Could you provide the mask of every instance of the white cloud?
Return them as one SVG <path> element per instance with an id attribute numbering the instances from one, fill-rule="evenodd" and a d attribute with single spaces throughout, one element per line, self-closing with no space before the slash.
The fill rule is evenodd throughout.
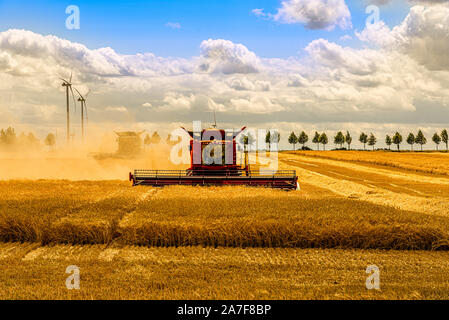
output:
<path id="1" fill-rule="evenodd" d="M 449 70 L 449 5 L 436 5 L 431 7 L 418 6 L 412 7 L 409 14 L 401 25 L 394 28 L 392 33 L 400 50 L 406 53 L 421 64 L 432 70 Z"/>
<path id="2" fill-rule="evenodd" d="M 4 71 L 5 72 L 9 72 L 13 70 L 17 65 L 17 62 L 13 59 L 9 53 L 5 52 L 0 52 L 0 70 Z"/>
<path id="3" fill-rule="evenodd" d="M 309 81 L 299 74 L 295 74 L 293 75 L 292 75 L 288 83 L 288 86 L 291 87 L 305 87 L 309 85 Z"/>
<path id="4" fill-rule="evenodd" d="M 167 27 L 174 29 L 181 29 L 181 24 L 177 22 L 168 22 L 164 25 Z"/>
<path id="5" fill-rule="evenodd" d="M 253 97 L 245 98 L 231 99 L 231 103 L 235 110 L 240 112 L 251 113 L 255 113 L 255 114 L 259 113 L 263 114 L 277 112 L 285 110 L 285 108 L 278 104 L 272 102 L 272 100 L 265 96 L 251 96 Z"/>
<path id="6" fill-rule="evenodd" d="M 449 4 L 440 5 L 437 0 L 432 6 L 415 6 L 410 9 L 410 12 L 403 22 L 391 30 L 383 21 L 373 24 L 368 24 L 362 32 L 355 32 L 359 39 L 368 43 L 372 43 L 390 51 L 398 51 L 406 54 L 431 70 L 449 70 L 449 29 Z"/>
<path id="7" fill-rule="evenodd" d="M 112 48 L 103 48 L 92 50 L 81 44 L 72 42 L 53 36 L 45 36 L 24 30 L 11 29 L 0 33 L 0 49 L 12 56 L 20 58 L 22 67 L 28 67 L 31 73 L 38 72 L 37 67 L 42 67 L 49 71 L 53 69 L 55 64 L 68 69 L 75 69 L 81 72 L 90 74 L 94 76 L 114 77 L 121 76 L 128 76 L 165 74 L 169 75 L 185 73 L 192 70 L 193 65 L 185 59 L 172 59 L 157 57 L 153 54 L 149 53 L 133 55 L 134 56 L 117 54 Z M 46 62 L 37 66 L 27 59 L 33 60 L 38 59 Z"/>
<path id="8" fill-rule="evenodd" d="M 151 108 L 152 106 L 152 104 L 148 102 L 144 103 L 141 105 L 146 108 Z"/>
<path id="9" fill-rule="evenodd" d="M 226 83 L 229 87 L 239 91 L 270 91 L 270 83 L 269 81 L 265 81 L 259 80 L 252 81 L 245 77 L 236 77 L 228 79 L 227 79 Z"/>
<path id="10" fill-rule="evenodd" d="M 222 104 L 216 103 L 213 99 L 209 98 L 208 99 L 208 109 L 212 111 L 226 112 L 226 107 Z"/>
<path id="11" fill-rule="evenodd" d="M 167 94 L 167 96 L 163 99 L 164 105 L 159 109 L 164 109 L 168 111 L 190 110 L 192 107 L 192 105 L 195 100 L 195 96 L 193 94 L 187 95 L 189 96 L 178 93 L 172 92 Z"/>
<path id="12" fill-rule="evenodd" d="M 203 41 L 200 46 L 201 52 L 201 59 L 200 70 L 204 72 L 213 73 L 233 74 L 238 73 L 244 74 L 257 73 L 261 67 L 261 62 L 254 52 L 249 51 L 243 44 L 236 44 L 228 40 L 218 39 L 217 40 L 209 39 L 210 40 Z"/>
<path id="13" fill-rule="evenodd" d="M 393 36 L 389 27 L 382 21 L 377 22 L 372 24 L 366 24 L 365 29 L 360 32 L 356 31 L 355 34 L 359 40 L 378 46 L 384 47 L 391 46 L 395 40 Z"/>
<path id="14" fill-rule="evenodd" d="M 282 7 L 278 9 L 277 13 L 273 15 L 273 19 L 282 23 L 292 24 L 297 23 L 304 24 L 306 28 L 313 29 L 323 29 L 332 30 L 337 26 L 343 29 L 348 29 L 352 27 L 350 12 L 344 0 L 287 0 L 282 2 Z"/>
<path id="15" fill-rule="evenodd" d="M 262 8 L 255 8 L 257 9 L 253 9 L 251 12 L 255 15 L 261 17 L 263 17 L 267 15 L 264 13 L 264 9 Z"/>
<path id="16" fill-rule="evenodd" d="M 349 73 L 357 75 L 366 75 L 374 73 L 378 67 L 379 62 L 383 58 L 382 54 L 374 50 L 365 49 L 361 50 L 352 49 L 348 47 L 344 48 L 337 44 L 323 39 L 319 39 L 311 42 L 305 49 L 313 59 L 322 65 L 327 67 L 344 68 Z"/>

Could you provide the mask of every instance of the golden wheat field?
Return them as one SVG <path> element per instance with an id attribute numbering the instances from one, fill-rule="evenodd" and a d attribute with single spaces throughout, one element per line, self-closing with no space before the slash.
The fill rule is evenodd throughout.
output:
<path id="1" fill-rule="evenodd" d="M 295 169 L 300 178 L 301 191 L 288 191 L 243 187 L 131 187 L 129 182 L 121 180 L 96 181 L 44 180 L 0 180 L 0 297 L 4 299 L 108 299 L 428 299 L 449 299 L 449 281 L 446 276 L 449 270 L 449 176 L 434 171 L 412 170 L 406 167 L 410 163 L 403 153 L 388 153 L 389 160 L 396 165 L 368 163 L 368 156 L 383 158 L 387 153 L 349 152 L 326 152 L 320 153 L 288 152 L 279 154 L 280 169 Z M 427 168 L 448 168 L 449 156 L 420 153 L 413 156 Z M 81 269 L 81 290 L 68 291 L 65 286 L 65 267 L 76 264 Z M 366 267 L 373 264 L 379 266 L 381 273 L 381 291 L 366 290 Z"/>
<path id="2" fill-rule="evenodd" d="M 312 157 L 342 161 L 355 162 L 374 165 L 390 167 L 412 171 L 445 175 L 449 175 L 449 153 L 445 152 L 401 152 L 397 153 L 395 152 L 379 151 L 373 152 L 351 151 L 296 151 L 292 152 L 285 152 L 288 154 L 293 154 Z"/>

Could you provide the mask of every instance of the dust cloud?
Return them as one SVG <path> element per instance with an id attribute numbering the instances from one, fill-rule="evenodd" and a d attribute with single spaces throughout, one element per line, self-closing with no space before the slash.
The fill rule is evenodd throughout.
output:
<path id="1" fill-rule="evenodd" d="M 39 148 L 29 148 L 28 146 L 16 147 L 12 150 L 0 150 L 0 180 L 23 179 L 29 180 L 46 179 L 89 180 L 128 180 L 128 173 L 136 169 L 157 169 L 176 170 L 187 169 L 187 165 L 173 165 L 169 159 L 172 146 L 165 143 L 151 144 L 146 148 L 142 147 L 142 152 L 122 154 L 118 153 L 118 147 L 117 136 L 112 132 L 95 138 L 91 138 L 84 143 L 79 142 L 71 146 L 67 147 L 64 141 L 52 148 L 42 144 Z"/>

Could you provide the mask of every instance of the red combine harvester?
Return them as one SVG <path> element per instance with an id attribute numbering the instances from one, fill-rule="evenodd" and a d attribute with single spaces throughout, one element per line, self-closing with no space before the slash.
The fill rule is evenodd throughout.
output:
<path id="1" fill-rule="evenodd" d="M 129 173 L 129 180 L 133 182 L 133 186 L 143 185 L 156 186 L 178 185 L 207 186 L 239 185 L 265 187 L 293 190 L 297 189 L 298 185 L 298 178 L 294 170 L 269 171 L 251 170 L 248 161 L 248 153 L 245 151 L 245 161 L 244 165 L 237 165 L 236 146 L 236 137 L 247 128 L 243 127 L 239 132 L 230 132 L 223 130 L 215 129 L 208 129 L 197 132 L 188 131 L 183 128 L 190 136 L 190 148 L 191 167 L 186 170 L 135 170 L 134 173 Z"/>

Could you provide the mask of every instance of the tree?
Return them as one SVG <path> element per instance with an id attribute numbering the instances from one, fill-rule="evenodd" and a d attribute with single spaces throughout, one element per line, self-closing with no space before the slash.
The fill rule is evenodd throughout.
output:
<path id="1" fill-rule="evenodd" d="M 280 147 L 278 146 L 280 141 L 280 133 L 277 131 L 273 131 L 270 135 L 271 140 L 270 149 L 271 151 L 271 144 L 273 144 L 277 145 L 277 149 L 278 148 Z"/>
<path id="2" fill-rule="evenodd" d="M 5 143 L 10 145 L 14 144 L 16 140 L 16 136 L 14 128 L 10 127 L 8 127 L 5 133 Z"/>
<path id="3" fill-rule="evenodd" d="M 146 134 L 145 138 L 144 139 L 144 144 L 145 148 L 148 148 L 151 143 L 151 139 L 149 135 L 150 134 Z"/>
<path id="4" fill-rule="evenodd" d="M 242 145 L 243 143 L 244 148 L 244 152 L 247 152 L 247 148 L 249 141 L 248 136 L 246 135 L 242 135 L 240 141 Z"/>
<path id="5" fill-rule="evenodd" d="M 299 136 L 298 139 L 298 143 L 303 145 L 302 149 L 303 148 L 304 149 L 306 143 L 308 142 L 309 138 L 307 134 L 303 131 L 302 131 Z"/>
<path id="6" fill-rule="evenodd" d="M 443 141 L 446 145 L 446 151 L 448 151 L 448 133 L 446 129 L 444 129 L 443 131 L 442 129 L 441 135 L 442 143 Z"/>
<path id="7" fill-rule="evenodd" d="M 150 142 L 153 144 L 159 144 L 161 140 L 161 138 L 158 133 L 159 132 L 155 131 L 152 136 Z"/>
<path id="8" fill-rule="evenodd" d="M 312 141 L 313 143 L 317 144 L 317 150 L 319 150 L 319 146 L 320 140 L 319 142 L 320 136 L 320 134 L 319 133 L 315 131 L 314 137 Z"/>
<path id="9" fill-rule="evenodd" d="M 393 137 L 393 143 L 397 145 L 398 152 L 400 149 L 400 144 L 402 143 L 403 139 L 403 138 L 399 132 L 396 132 L 394 136 Z"/>
<path id="10" fill-rule="evenodd" d="M 178 139 L 176 141 L 172 140 L 172 138 L 171 134 L 168 134 L 166 141 L 166 145 L 167 143 L 168 145 L 173 146 L 181 142 L 182 140 L 182 138 L 178 136 Z"/>
<path id="11" fill-rule="evenodd" d="M 362 144 L 363 142 L 364 150 L 366 150 L 366 144 L 368 141 L 368 136 L 363 132 L 362 132 L 359 137 L 359 140 Z"/>
<path id="12" fill-rule="evenodd" d="M 266 134 L 265 141 L 265 142 L 268 146 L 268 150 L 271 151 L 271 134 L 269 130 L 268 130 Z"/>
<path id="13" fill-rule="evenodd" d="M 389 148 L 390 151 L 391 149 L 392 140 L 391 137 L 388 135 L 386 135 L 385 142 Z"/>
<path id="14" fill-rule="evenodd" d="M 251 132 L 248 131 L 247 133 L 242 135 L 240 139 L 240 143 L 243 144 L 245 152 L 250 151 L 250 147 L 255 141 L 255 139 L 251 133 Z"/>
<path id="15" fill-rule="evenodd" d="M 39 146 L 39 141 L 35 136 L 34 134 L 30 132 L 27 136 L 27 141 L 30 146 L 37 147 Z"/>
<path id="16" fill-rule="evenodd" d="M 352 149 L 351 148 L 352 138 L 349 132 L 350 131 L 347 131 L 345 137 L 344 136 L 345 141 L 348 146 L 348 150 Z"/>
<path id="17" fill-rule="evenodd" d="M 422 131 L 420 130 L 419 130 L 417 135 L 415 139 L 415 143 L 420 144 L 421 146 L 421 151 L 423 151 L 423 145 L 427 143 L 427 140 L 424 135 Z"/>
<path id="18" fill-rule="evenodd" d="M 342 146 L 345 142 L 345 138 L 342 132 L 340 131 L 339 131 L 334 138 L 334 144 L 339 145 L 340 145 L 340 148 L 342 148 Z"/>
<path id="19" fill-rule="evenodd" d="M 247 138 L 248 150 L 251 151 L 251 145 L 252 147 L 254 143 L 255 145 L 256 140 L 254 136 L 253 136 L 251 132 L 248 132 L 246 136 L 247 136 Z"/>
<path id="20" fill-rule="evenodd" d="M 409 133 L 409 134 L 406 140 L 409 145 L 410 143 L 411 147 L 411 151 L 413 151 L 413 146 L 415 143 L 416 138 L 415 137 L 413 133 Z"/>
<path id="21" fill-rule="evenodd" d="M 0 132 L 0 144 L 6 144 L 6 133 L 4 129 L 1 129 Z"/>
<path id="22" fill-rule="evenodd" d="M 291 132 L 291 133 L 288 139 L 288 142 L 293 145 L 293 150 L 295 150 L 295 146 L 297 142 L 298 144 L 298 139 L 294 132 Z"/>
<path id="23" fill-rule="evenodd" d="M 56 139 L 54 134 L 53 133 L 49 133 L 46 137 L 44 142 L 45 142 L 46 145 L 52 150 L 56 142 Z"/>
<path id="24" fill-rule="evenodd" d="M 367 140 L 369 146 L 372 146 L 374 152 L 374 147 L 377 142 L 377 139 L 373 133 L 370 133 L 370 134 L 368 138 L 368 142 Z"/>
<path id="25" fill-rule="evenodd" d="M 23 146 L 27 146 L 28 142 L 27 144 L 27 137 L 24 132 L 21 132 L 17 140 L 19 145 L 23 147 Z"/>
<path id="26" fill-rule="evenodd" d="M 322 133 L 320 136 L 319 141 L 322 145 L 323 143 L 323 148 L 325 151 L 325 146 L 328 142 L 328 138 L 326 134 L 327 133 Z"/>
<path id="27" fill-rule="evenodd" d="M 432 140 L 436 145 L 436 149 L 438 152 L 438 146 L 441 142 L 442 139 L 441 138 L 438 134 L 439 133 L 435 133 L 432 138 Z"/>

